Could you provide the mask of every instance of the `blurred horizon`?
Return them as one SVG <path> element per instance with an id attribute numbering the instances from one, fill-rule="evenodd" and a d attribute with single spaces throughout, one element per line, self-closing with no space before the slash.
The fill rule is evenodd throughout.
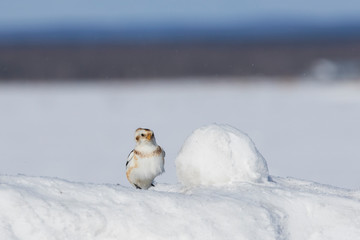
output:
<path id="1" fill-rule="evenodd" d="M 261 0 L 253 1 L 217 1 L 213 0 L 181 1 L 119 1 L 109 0 L 104 2 L 79 0 L 50 1 L 38 0 L 27 2 L 5 0 L 0 3 L 0 80 L 39 79 L 45 80 L 76 79 L 174 78 L 198 76 L 203 77 L 220 76 L 224 77 L 261 76 L 297 77 L 312 74 L 319 67 L 326 71 L 325 75 L 334 74 L 332 78 L 351 79 L 359 76 L 360 58 L 360 3 L 352 0 L 342 1 L 309 0 L 288 2 L 284 0 L 268 1 Z"/>

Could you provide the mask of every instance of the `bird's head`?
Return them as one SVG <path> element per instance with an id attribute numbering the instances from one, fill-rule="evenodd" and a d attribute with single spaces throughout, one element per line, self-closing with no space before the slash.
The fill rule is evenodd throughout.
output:
<path id="1" fill-rule="evenodd" d="M 155 143 L 155 139 L 154 132 L 152 130 L 144 128 L 138 128 L 135 132 L 135 139 L 137 144 L 146 143 Z"/>

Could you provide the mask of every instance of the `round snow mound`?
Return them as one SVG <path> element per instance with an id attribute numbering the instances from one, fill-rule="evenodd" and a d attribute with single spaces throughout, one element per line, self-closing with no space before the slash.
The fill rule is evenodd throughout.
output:
<path id="1" fill-rule="evenodd" d="M 265 160 L 256 148 L 252 140 L 245 134 L 235 128 L 228 125 L 224 125 L 212 124 L 195 130 L 186 140 L 175 161 L 178 180 L 186 186 L 203 185 L 209 186 L 214 185 L 224 185 L 239 182 L 254 182 L 259 183 L 268 181 L 268 168 Z"/>

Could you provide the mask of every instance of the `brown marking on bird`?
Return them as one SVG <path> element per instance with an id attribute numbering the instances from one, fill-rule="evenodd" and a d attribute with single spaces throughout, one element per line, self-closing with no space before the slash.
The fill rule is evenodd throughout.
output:
<path id="1" fill-rule="evenodd" d="M 134 155 L 134 166 L 130 167 L 129 168 L 126 172 L 126 176 L 129 181 L 130 182 L 131 182 L 129 177 L 131 173 L 131 172 L 134 168 L 138 168 L 138 163 L 137 159 L 138 160 L 137 156 Z M 134 152 L 135 154 L 135 151 Z"/>
<path id="2" fill-rule="evenodd" d="M 159 145 L 155 151 L 154 150 L 154 155 L 156 155 L 161 154 L 163 150 L 162 149 Z"/>
<path id="3" fill-rule="evenodd" d="M 150 131 L 151 133 L 151 130 L 146 128 L 138 128 L 137 127 L 136 132 L 142 130 L 146 131 Z"/>
<path id="4" fill-rule="evenodd" d="M 134 150 L 134 157 L 135 159 L 136 155 L 140 157 L 141 158 L 148 158 L 153 157 L 162 153 L 163 150 L 162 150 L 160 146 L 158 146 L 153 152 L 145 154 L 140 152 L 136 150 Z"/>

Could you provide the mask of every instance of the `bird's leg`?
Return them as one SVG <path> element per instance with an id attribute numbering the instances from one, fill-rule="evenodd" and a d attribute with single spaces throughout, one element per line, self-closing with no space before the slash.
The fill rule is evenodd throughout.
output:
<path id="1" fill-rule="evenodd" d="M 138 185 L 134 184 L 134 185 L 136 188 L 137 189 L 141 189 Z"/>

